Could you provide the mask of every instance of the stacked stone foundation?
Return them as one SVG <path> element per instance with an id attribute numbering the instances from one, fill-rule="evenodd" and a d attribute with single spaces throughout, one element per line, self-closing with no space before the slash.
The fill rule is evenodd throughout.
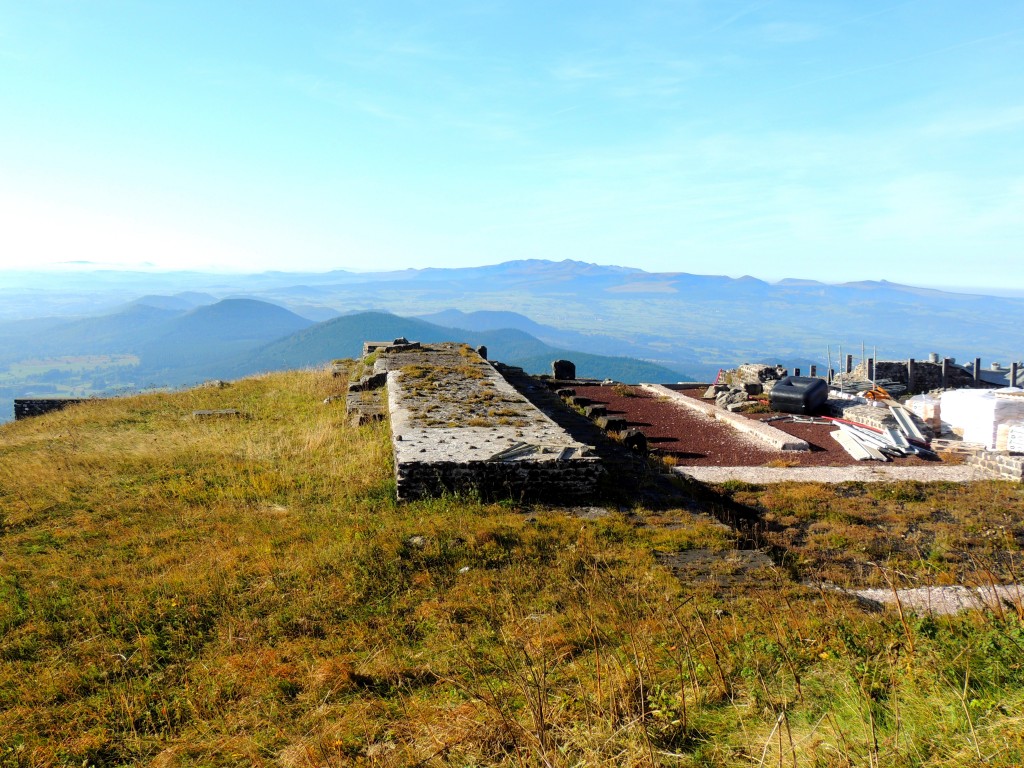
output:
<path id="1" fill-rule="evenodd" d="M 1024 481 L 1024 454 L 1019 454 L 1000 451 L 984 451 L 968 456 L 965 463 L 980 468 L 1001 479 L 1019 482 Z"/>
<path id="2" fill-rule="evenodd" d="M 522 501 L 567 503 L 582 502 L 593 497 L 596 485 L 604 474 L 604 469 L 599 461 L 575 461 L 559 462 L 429 462 L 403 461 L 396 466 L 396 478 L 399 498 L 407 500 L 436 497 L 445 493 L 471 495 L 486 501 L 513 499 Z"/>
<path id="3" fill-rule="evenodd" d="M 20 420 L 37 416 L 56 411 L 62 410 L 68 406 L 84 402 L 83 398 L 42 398 L 36 399 L 20 398 L 14 400 L 14 420 Z"/>

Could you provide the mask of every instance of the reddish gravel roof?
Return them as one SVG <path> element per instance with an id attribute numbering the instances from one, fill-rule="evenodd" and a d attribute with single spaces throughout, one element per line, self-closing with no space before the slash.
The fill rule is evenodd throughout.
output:
<path id="1" fill-rule="evenodd" d="M 722 422 L 650 394 L 637 387 L 589 385 L 573 387 L 578 395 L 607 405 L 609 415 L 625 416 L 630 427 L 638 429 L 646 435 L 652 452 L 675 456 L 680 466 L 760 466 L 774 461 L 796 466 L 848 466 L 860 463 L 851 458 L 829 434 L 835 428 L 827 425 L 773 422 L 772 426 L 808 442 L 813 447 L 810 452 L 778 451 Z M 895 461 L 897 465 L 905 466 L 934 464 L 918 457 L 906 457 Z M 682 390 L 683 394 L 699 399 L 704 390 Z M 752 418 L 766 419 L 774 414 L 758 414 Z"/>

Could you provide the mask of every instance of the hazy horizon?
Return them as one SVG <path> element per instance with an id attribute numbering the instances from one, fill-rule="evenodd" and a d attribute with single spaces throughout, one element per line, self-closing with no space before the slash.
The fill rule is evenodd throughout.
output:
<path id="1" fill-rule="evenodd" d="M 1024 289 L 982 285 L 966 287 L 937 283 L 902 283 L 882 277 L 866 276 L 839 281 L 816 280 L 798 275 L 787 275 L 780 277 L 767 277 L 756 274 L 729 274 L 680 270 L 669 272 L 655 272 L 638 267 L 612 263 L 601 263 L 568 258 L 564 259 L 514 259 L 498 262 L 467 264 L 451 267 L 428 265 L 391 269 L 363 269 L 343 267 L 308 270 L 269 269 L 254 271 L 241 268 L 216 270 L 197 268 L 178 268 L 147 265 L 100 264 L 92 262 L 64 262 L 36 267 L 0 268 L 0 274 L 45 275 L 78 275 L 94 273 L 118 273 L 159 276 L 180 273 L 229 278 L 235 276 L 254 276 L 274 274 L 287 275 L 325 275 L 335 271 L 355 274 L 380 274 L 413 270 L 418 271 L 429 269 L 477 269 L 524 261 L 541 261 L 554 263 L 569 261 L 600 267 L 635 269 L 646 274 L 689 274 L 703 276 L 719 276 L 734 279 L 749 277 L 771 284 L 776 284 L 788 280 L 804 280 L 830 285 L 869 282 L 888 282 L 906 286 L 952 293 L 1013 298 L 1024 298 Z"/>

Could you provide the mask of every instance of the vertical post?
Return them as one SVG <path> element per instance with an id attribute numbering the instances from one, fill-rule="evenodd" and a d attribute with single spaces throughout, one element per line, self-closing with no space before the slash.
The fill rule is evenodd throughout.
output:
<path id="1" fill-rule="evenodd" d="M 853 354 L 847 354 L 845 364 L 845 372 L 848 374 L 852 372 L 853 366 Z"/>
<path id="2" fill-rule="evenodd" d="M 907 364 L 907 390 L 908 394 L 914 394 L 915 376 L 915 359 L 909 358 Z"/>
<path id="3" fill-rule="evenodd" d="M 973 378 L 976 383 L 980 380 L 981 362 L 981 357 L 975 357 L 973 365 Z"/>
<path id="4" fill-rule="evenodd" d="M 941 376 L 941 384 L 943 388 L 948 388 L 949 384 L 949 380 L 950 358 L 947 357 L 942 359 Z"/>
<path id="5" fill-rule="evenodd" d="M 1012 362 L 1010 368 L 1010 387 L 1017 387 L 1018 364 L 1017 362 Z"/>
<path id="6" fill-rule="evenodd" d="M 800 368 L 794 368 L 794 376 L 799 377 L 801 372 Z"/>
<path id="7" fill-rule="evenodd" d="M 867 379 L 873 383 L 875 376 L 874 377 L 875 371 L 875 362 L 874 358 L 868 358 L 866 362 L 867 374 Z"/>
<path id="8" fill-rule="evenodd" d="M 830 367 L 828 370 L 827 380 L 829 384 L 833 383 L 835 376 L 835 369 Z"/>
<path id="9" fill-rule="evenodd" d="M 809 375 L 813 378 L 817 376 L 817 366 L 813 364 L 811 365 L 810 366 L 810 371 Z"/>

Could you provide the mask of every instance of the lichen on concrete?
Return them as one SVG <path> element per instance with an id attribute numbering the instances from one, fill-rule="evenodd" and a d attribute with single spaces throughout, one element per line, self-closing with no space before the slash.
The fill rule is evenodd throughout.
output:
<path id="1" fill-rule="evenodd" d="M 589 496 L 603 470 L 591 447 L 577 441 L 531 403 L 476 352 L 464 344 L 444 343 L 383 353 L 377 361 L 388 369 L 387 390 L 399 498 L 415 498 L 450 491 L 473 491 L 485 497 L 511 497 L 562 501 Z"/>

